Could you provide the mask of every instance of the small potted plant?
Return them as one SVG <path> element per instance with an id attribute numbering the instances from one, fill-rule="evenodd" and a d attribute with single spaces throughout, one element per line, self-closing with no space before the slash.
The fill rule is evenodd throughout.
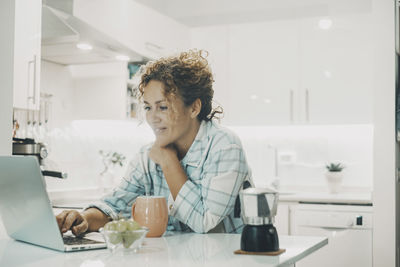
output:
<path id="1" fill-rule="evenodd" d="M 342 182 L 343 178 L 343 172 L 342 172 L 345 167 L 342 163 L 330 163 L 325 166 L 328 171 L 326 172 L 325 176 L 327 180 L 328 184 L 329 190 L 332 193 L 338 193 L 340 189 L 340 186 Z"/>
<path id="2" fill-rule="evenodd" d="M 115 177 L 114 172 L 116 166 L 118 166 L 122 167 L 124 163 L 126 157 L 122 154 L 117 152 L 108 151 L 110 152 L 105 152 L 102 150 L 100 150 L 99 153 L 101 156 L 102 161 L 104 168 L 104 169 L 100 174 L 99 187 L 101 191 L 104 191 L 101 193 L 107 193 L 116 185 L 116 181 L 117 181 L 119 177 Z"/>

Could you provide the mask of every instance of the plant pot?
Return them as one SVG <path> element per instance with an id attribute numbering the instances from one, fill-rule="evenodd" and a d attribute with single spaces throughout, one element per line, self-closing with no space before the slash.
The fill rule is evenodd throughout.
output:
<path id="1" fill-rule="evenodd" d="M 341 185 L 343 178 L 343 172 L 339 171 L 341 172 L 328 172 L 325 174 L 328 185 L 329 191 L 331 193 L 337 193 L 340 191 Z"/>
<path id="2" fill-rule="evenodd" d="M 114 186 L 114 181 L 115 179 L 113 170 L 110 167 L 100 174 L 98 184 L 99 189 L 102 194 L 106 194 L 111 192 Z"/>

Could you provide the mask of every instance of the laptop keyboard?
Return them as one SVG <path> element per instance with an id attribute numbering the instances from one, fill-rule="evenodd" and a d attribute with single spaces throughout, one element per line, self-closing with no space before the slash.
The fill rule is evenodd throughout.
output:
<path id="1" fill-rule="evenodd" d="M 63 240 L 65 245 L 80 245 L 91 244 L 95 244 L 104 243 L 98 241 L 92 240 L 85 238 L 81 238 L 73 236 L 63 236 Z"/>

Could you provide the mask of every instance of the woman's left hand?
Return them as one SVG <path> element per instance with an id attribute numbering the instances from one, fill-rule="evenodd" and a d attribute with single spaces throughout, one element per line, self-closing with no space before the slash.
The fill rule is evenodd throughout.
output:
<path id="1" fill-rule="evenodd" d="M 175 147 L 171 144 L 164 147 L 160 146 L 157 142 L 155 142 L 150 150 L 149 155 L 150 159 L 154 161 L 157 165 L 163 166 L 169 162 L 171 160 L 176 160 L 178 159 L 177 155 L 177 151 Z"/>

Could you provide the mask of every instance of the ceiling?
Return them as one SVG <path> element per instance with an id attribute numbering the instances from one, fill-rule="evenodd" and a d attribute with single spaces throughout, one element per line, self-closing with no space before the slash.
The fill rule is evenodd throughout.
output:
<path id="1" fill-rule="evenodd" d="M 170 17 L 183 24 L 192 27 L 226 24 L 242 23 L 271 20 L 290 19 L 305 17 L 322 16 L 320 15 L 331 16 L 349 13 L 353 14 L 367 12 L 371 10 L 371 0 L 133 0 Z"/>

